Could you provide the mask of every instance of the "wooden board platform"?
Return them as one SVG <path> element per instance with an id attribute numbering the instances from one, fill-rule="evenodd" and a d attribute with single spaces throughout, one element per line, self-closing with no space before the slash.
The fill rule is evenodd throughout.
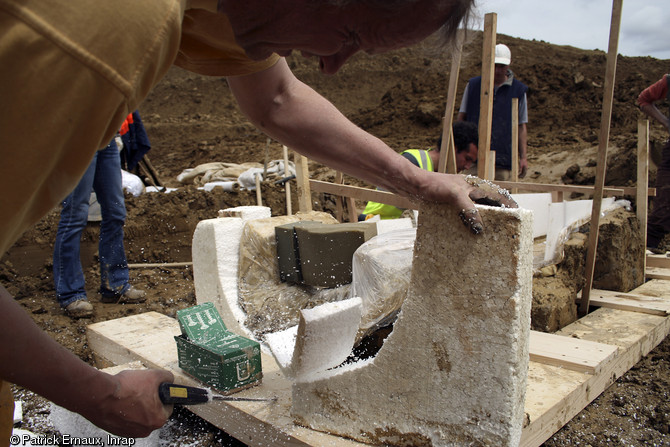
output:
<path id="1" fill-rule="evenodd" d="M 666 313 L 652 312 L 645 305 L 641 308 L 617 302 L 615 308 L 600 308 L 554 334 L 531 333 L 531 357 L 525 407 L 530 423 L 524 428 L 521 445 L 530 447 L 539 446 L 584 408 L 609 386 L 663 340 L 670 332 L 670 318 Z M 242 391 L 238 395 L 254 397 L 278 397 L 276 402 L 220 402 L 188 407 L 192 411 L 249 446 L 363 446 L 363 444 L 295 425 L 290 417 L 291 395 L 291 382 L 283 377 L 272 356 L 263 354 L 264 379 L 261 385 Z M 177 351 L 173 336 L 180 333 L 176 320 L 154 312 L 89 325 L 87 333 L 90 347 L 107 365 L 140 361 L 149 367 L 165 368 L 173 372 L 178 383 L 202 385 L 186 375 L 177 366 Z M 616 300 L 629 299 L 635 302 L 652 300 L 658 308 L 666 309 L 670 300 L 670 281 L 651 280 L 622 298 L 617 293 Z"/>

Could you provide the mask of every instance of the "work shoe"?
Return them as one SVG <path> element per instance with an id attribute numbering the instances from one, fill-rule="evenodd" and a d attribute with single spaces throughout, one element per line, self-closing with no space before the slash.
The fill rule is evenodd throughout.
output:
<path id="1" fill-rule="evenodd" d="M 89 301 L 85 299 L 81 299 L 73 302 L 66 306 L 65 309 L 66 314 L 72 318 L 83 318 L 92 316 L 93 312 L 93 306 Z"/>
<path id="2" fill-rule="evenodd" d="M 146 292 L 142 290 L 138 289 L 131 285 L 124 293 L 120 294 L 113 294 L 109 295 L 103 294 L 101 296 L 101 301 L 104 303 L 129 304 L 135 304 L 144 302 L 146 299 Z"/>

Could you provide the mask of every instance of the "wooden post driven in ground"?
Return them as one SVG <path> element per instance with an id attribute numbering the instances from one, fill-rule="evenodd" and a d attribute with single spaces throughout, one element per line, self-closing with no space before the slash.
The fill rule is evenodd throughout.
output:
<path id="1" fill-rule="evenodd" d="M 591 216 L 589 238 L 587 251 L 585 283 L 580 303 L 579 310 L 580 316 L 588 313 L 590 294 L 592 288 L 599 231 L 599 221 L 602 202 L 607 160 L 607 153 L 613 101 L 613 94 L 617 59 L 618 43 L 623 0 L 614 0 L 611 21 L 610 34 L 605 81 L 603 93 L 603 107 L 599 139 L 599 146 L 593 205 Z"/>
<path id="2" fill-rule="evenodd" d="M 272 140 L 269 138 L 266 139 L 266 144 L 264 154 L 264 165 L 263 178 L 267 180 L 267 170 L 269 162 L 269 147 L 271 143 Z"/>
<path id="3" fill-rule="evenodd" d="M 262 206 L 262 198 L 261 187 L 261 183 L 260 179 L 261 177 L 260 173 L 256 173 L 254 176 L 255 180 L 256 191 L 257 205 L 258 206 Z"/>
<path id="4" fill-rule="evenodd" d="M 287 215 L 292 215 L 291 190 L 290 186 L 290 182 L 288 180 L 284 183 L 286 195 L 286 203 Z M 284 174 L 284 177 L 289 177 L 289 168 L 288 149 L 284 144 L 283 146 Z"/>
<path id="5" fill-rule="evenodd" d="M 637 170 L 637 179 L 636 202 L 637 215 L 640 225 L 640 230 L 642 233 L 643 253 L 646 251 L 646 247 L 647 233 L 646 229 L 647 225 L 648 199 L 648 173 L 649 151 L 649 121 L 641 119 L 638 123 Z M 646 255 L 643 266 L 643 270 L 646 270 Z"/>
<path id="6" fill-rule="evenodd" d="M 485 14 L 482 56 L 482 69 L 479 124 L 478 163 L 477 173 L 479 178 L 493 180 L 494 173 L 489 172 L 489 162 L 488 162 L 491 139 L 492 113 L 494 86 L 494 60 L 497 25 L 497 15 L 494 13 Z"/>
<path id="7" fill-rule="evenodd" d="M 438 172 L 454 174 L 457 173 L 452 123 L 453 123 L 453 116 L 456 99 L 456 94 L 462 53 L 463 33 L 459 32 L 457 39 L 456 46 L 452 55 L 451 68 L 448 90 L 447 100 L 443 122 L 443 126 L 441 147 L 439 148 L 440 156 L 438 166 Z"/>
<path id="8" fill-rule="evenodd" d="M 311 192 L 309 181 L 308 161 L 307 157 L 300 155 L 302 154 L 295 153 L 294 161 L 296 172 L 297 189 L 299 212 L 308 212 L 312 211 Z"/>
<path id="9" fill-rule="evenodd" d="M 336 218 L 339 222 L 343 222 L 343 196 L 339 195 L 335 196 L 336 208 Z M 335 177 L 334 183 L 339 185 L 343 184 L 343 174 L 341 171 L 337 171 Z"/>
<path id="10" fill-rule="evenodd" d="M 519 126 L 518 112 L 519 106 L 519 102 L 518 98 L 513 98 L 512 101 L 511 146 L 511 182 L 518 182 L 519 176 L 519 151 L 518 153 L 519 146 L 518 142 Z M 518 192 L 518 188 L 513 188 L 510 192 L 514 194 Z"/>

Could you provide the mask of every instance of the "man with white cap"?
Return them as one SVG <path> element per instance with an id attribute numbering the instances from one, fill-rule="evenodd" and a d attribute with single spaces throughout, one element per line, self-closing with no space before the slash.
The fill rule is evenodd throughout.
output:
<path id="1" fill-rule="evenodd" d="M 511 60 L 511 51 L 505 44 L 497 44 L 495 50 L 494 91 L 491 137 L 491 150 L 495 151 L 496 157 L 495 180 L 507 181 L 511 176 L 512 151 L 512 99 L 517 97 L 519 101 L 518 116 L 519 178 L 525 177 L 528 168 L 527 153 L 527 125 L 528 119 L 526 94 L 528 87 L 515 78 L 509 67 Z M 469 80 L 465 88 L 457 120 L 472 122 L 478 125 L 480 114 L 481 75 Z"/>

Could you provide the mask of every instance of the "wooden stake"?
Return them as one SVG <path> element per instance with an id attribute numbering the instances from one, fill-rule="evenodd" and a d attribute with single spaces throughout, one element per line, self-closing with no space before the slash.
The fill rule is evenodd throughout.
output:
<path id="1" fill-rule="evenodd" d="M 457 37 L 456 47 L 452 55 L 450 76 L 448 89 L 447 100 L 443 122 L 442 138 L 441 147 L 439 148 L 440 154 L 438 166 L 438 172 L 443 173 L 447 172 L 451 174 L 457 173 L 456 161 L 452 127 L 454 110 L 456 99 L 457 87 L 462 53 L 463 37 L 463 33 L 460 31 Z"/>
<path id="2" fill-rule="evenodd" d="M 479 178 L 492 180 L 496 172 L 490 173 L 488 160 L 491 140 L 492 111 L 494 87 L 494 60 L 497 26 L 497 15 L 494 13 L 485 14 L 482 56 L 482 68 L 480 106 L 478 154 L 478 164 L 477 173 Z"/>
<path id="3" fill-rule="evenodd" d="M 336 206 L 336 218 L 339 222 L 343 222 L 343 196 L 339 195 L 335 196 Z M 343 184 L 343 173 L 337 170 L 335 178 L 335 184 Z"/>
<path id="4" fill-rule="evenodd" d="M 299 208 L 299 212 L 308 212 L 312 211 L 311 194 L 308 164 L 308 158 L 297 153 L 296 152 L 294 162 L 296 171 L 297 189 Z"/>
<path id="5" fill-rule="evenodd" d="M 255 176 L 256 193 L 257 203 L 258 206 L 262 206 L 261 186 L 260 177 L 261 177 L 259 173 L 258 172 Z"/>
<path id="6" fill-rule="evenodd" d="M 136 263 L 127 265 L 128 268 L 167 268 L 184 267 L 188 267 L 192 266 L 193 262 L 172 262 L 170 263 Z"/>
<path id="7" fill-rule="evenodd" d="M 161 187 L 163 183 L 160 178 L 157 171 L 152 164 L 147 154 L 145 154 L 140 161 L 144 163 L 146 168 L 153 179 L 155 183 L 155 186 Z"/>
<path id="8" fill-rule="evenodd" d="M 290 186 L 290 182 L 286 181 L 285 185 L 286 197 L 286 203 L 287 215 L 292 215 L 291 191 Z M 289 177 L 289 169 L 288 148 L 283 144 L 283 149 L 284 167 L 285 165 L 284 172 L 284 177 Z"/>
<path id="9" fill-rule="evenodd" d="M 519 147 L 518 141 L 519 125 L 518 113 L 519 103 L 518 98 L 512 98 L 512 115 L 511 144 L 511 181 L 518 182 L 519 170 L 519 155 L 518 151 Z M 513 188 L 511 192 L 512 194 L 516 194 L 519 190 L 517 188 Z"/>
<path id="10" fill-rule="evenodd" d="M 587 251 L 585 283 L 579 308 L 580 315 L 588 314 L 590 293 L 592 288 L 599 231 L 599 223 L 603 194 L 606 170 L 609 135 L 613 102 L 613 94 L 617 60 L 618 42 L 623 0 L 614 0 L 611 21 L 610 34 L 605 81 L 603 95 L 603 107 L 599 139 L 599 147 L 593 203 L 590 225 L 589 240 Z"/>
<path id="11" fill-rule="evenodd" d="M 358 216 L 355 202 L 355 198 L 349 197 L 347 199 L 347 206 L 349 218 L 349 222 L 353 223 L 358 222 Z"/>
<path id="12" fill-rule="evenodd" d="M 638 127 L 637 179 L 636 204 L 637 215 L 640 225 L 640 230 L 642 234 L 643 252 L 646 252 L 647 228 L 648 198 L 648 176 L 649 154 L 649 120 L 638 120 Z M 646 271 L 646 256 L 644 267 Z"/>
<path id="13" fill-rule="evenodd" d="M 271 139 L 267 137 L 266 141 L 266 145 L 264 153 L 264 165 L 263 178 L 266 179 L 267 177 L 267 170 L 269 162 L 269 147 L 271 143 Z"/>

